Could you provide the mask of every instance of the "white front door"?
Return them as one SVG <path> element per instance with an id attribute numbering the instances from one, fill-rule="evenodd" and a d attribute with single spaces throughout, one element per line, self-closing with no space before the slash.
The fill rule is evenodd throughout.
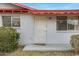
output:
<path id="1" fill-rule="evenodd" d="M 34 43 L 40 44 L 44 44 L 46 41 L 46 35 L 47 27 L 46 29 L 47 25 L 47 21 L 46 16 L 40 15 L 35 15 L 35 19 L 34 32 Z"/>

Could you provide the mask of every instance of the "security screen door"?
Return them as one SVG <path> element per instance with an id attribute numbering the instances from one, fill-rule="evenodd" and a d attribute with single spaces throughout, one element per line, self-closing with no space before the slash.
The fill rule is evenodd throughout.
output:
<path id="1" fill-rule="evenodd" d="M 47 27 L 46 29 L 47 21 L 46 16 L 40 15 L 35 15 L 35 21 L 34 25 L 35 23 L 34 28 L 34 43 L 37 44 L 44 44 L 46 41 L 46 35 Z"/>

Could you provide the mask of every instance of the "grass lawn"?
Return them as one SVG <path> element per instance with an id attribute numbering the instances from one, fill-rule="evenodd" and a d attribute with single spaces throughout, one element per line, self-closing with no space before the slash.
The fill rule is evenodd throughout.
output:
<path id="1" fill-rule="evenodd" d="M 0 54 L 0 55 L 11 56 L 74 56 L 75 54 L 75 52 L 73 51 L 43 51 L 45 52 L 37 51 L 22 51 L 22 47 L 20 47 L 15 51 L 13 52 Z M 78 54 L 79 56 L 79 53 Z"/>

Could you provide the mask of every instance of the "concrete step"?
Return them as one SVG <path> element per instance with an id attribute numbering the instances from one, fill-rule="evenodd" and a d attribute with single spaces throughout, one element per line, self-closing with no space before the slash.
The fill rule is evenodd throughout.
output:
<path id="1" fill-rule="evenodd" d="M 44 45 L 26 45 L 23 50 L 24 51 L 63 51 L 72 50 L 72 47 L 68 44 L 48 44 Z"/>

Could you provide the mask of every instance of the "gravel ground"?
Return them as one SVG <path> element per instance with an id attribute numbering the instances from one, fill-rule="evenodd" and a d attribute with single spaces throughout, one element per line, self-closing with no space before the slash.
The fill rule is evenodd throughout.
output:
<path id="1" fill-rule="evenodd" d="M 74 51 L 43 51 L 45 52 L 39 51 L 22 51 L 23 47 L 19 47 L 16 51 L 7 53 L 2 52 L 4 53 L 0 53 L 1 56 L 74 56 L 79 55 L 79 51 L 76 55 Z"/>

